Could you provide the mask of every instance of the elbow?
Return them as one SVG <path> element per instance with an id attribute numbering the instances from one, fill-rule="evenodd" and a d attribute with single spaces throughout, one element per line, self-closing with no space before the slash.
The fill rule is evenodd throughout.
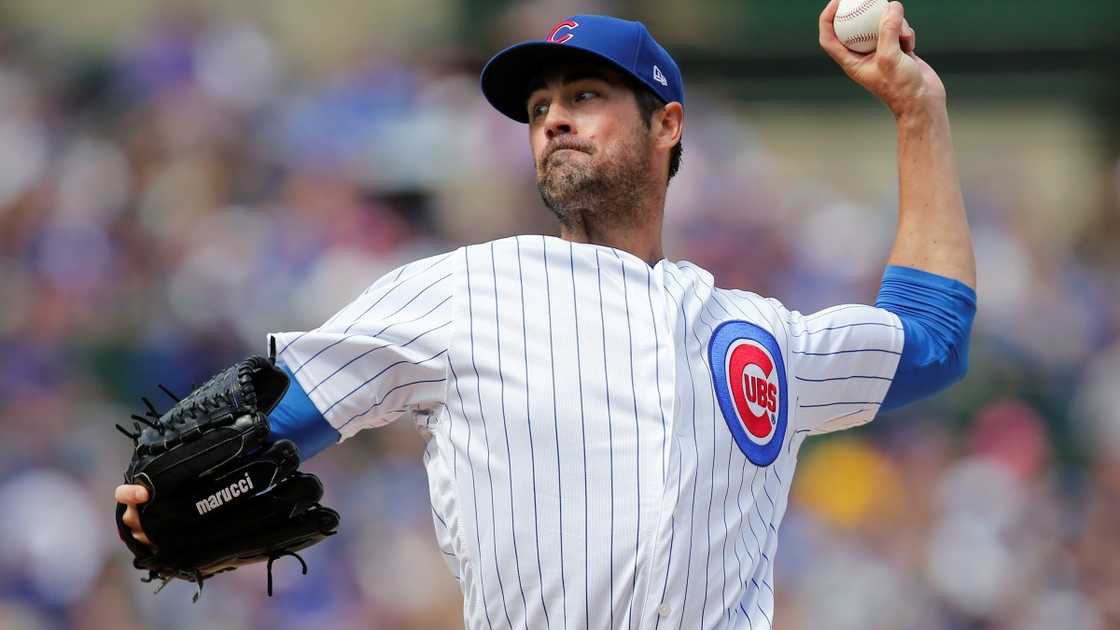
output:
<path id="1" fill-rule="evenodd" d="M 952 354 L 954 358 L 950 370 L 951 379 L 946 386 L 954 384 L 963 380 L 967 374 L 969 366 L 968 350 L 969 340 L 967 337 L 961 342 L 963 347 L 953 349 Z"/>
<path id="2" fill-rule="evenodd" d="M 958 334 L 947 338 L 942 337 L 933 344 L 935 349 L 930 352 L 925 363 L 916 367 L 913 371 L 921 378 L 928 382 L 931 394 L 940 392 L 963 380 L 968 372 L 969 362 L 970 327 L 963 327 Z"/>
<path id="3" fill-rule="evenodd" d="M 968 337 L 964 337 L 945 351 L 945 363 L 933 371 L 940 375 L 940 382 L 937 391 L 947 389 L 963 380 L 969 372 L 969 342 Z"/>
<path id="4" fill-rule="evenodd" d="M 948 342 L 942 356 L 945 357 L 942 365 L 938 366 L 933 371 L 941 375 L 943 382 L 939 389 L 944 389 L 963 380 L 967 374 L 969 366 L 969 354 L 970 336 L 967 329 L 963 335 Z"/>
<path id="5" fill-rule="evenodd" d="M 913 322 L 905 320 L 904 326 L 912 335 L 911 339 L 922 341 L 909 344 L 905 349 L 898 369 L 885 397 L 881 410 L 889 411 L 932 396 L 945 390 L 966 377 L 969 364 L 970 326 L 962 327 L 959 334 L 945 337 L 931 334 L 923 327 L 916 326 Z"/>
<path id="6" fill-rule="evenodd" d="M 904 347 L 884 407 L 897 407 L 940 392 L 964 378 L 969 368 L 969 347 L 973 320 L 976 312 L 976 298 L 973 290 L 959 281 L 912 269 L 888 267 L 876 305 L 895 314 L 901 322 L 905 337 Z"/>

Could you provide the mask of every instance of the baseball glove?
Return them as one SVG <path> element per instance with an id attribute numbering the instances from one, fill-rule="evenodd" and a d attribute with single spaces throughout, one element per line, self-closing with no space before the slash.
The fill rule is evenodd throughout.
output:
<path id="1" fill-rule="evenodd" d="M 135 556 L 134 566 L 149 573 L 142 581 L 162 580 L 156 592 L 176 577 L 196 584 L 195 602 L 201 593 L 203 581 L 219 572 L 262 561 L 268 562 L 268 594 L 272 594 L 271 563 L 281 556 L 292 555 L 300 561 L 304 575 L 308 566 L 295 552 L 336 533 L 340 518 L 337 512 L 318 504 L 324 490 L 317 476 L 298 472 L 299 456 L 294 444 L 287 440 L 269 441 L 267 416 L 288 388 L 288 377 L 268 359 L 254 356 L 223 370 L 182 400 L 161 386 L 177 403 L 161 415 L 146 398 L 147 416 L 133 415 L 135 432 L 116 426 L 133 440 L 135 448 L 124 478 L 126 483 L 145 485 L 151 499 L 138 507 L 141 525 L 153 546 L 136 541 L 122 519 L 126 506 L 117 503 L 116 520 L 120 536 Z"/>

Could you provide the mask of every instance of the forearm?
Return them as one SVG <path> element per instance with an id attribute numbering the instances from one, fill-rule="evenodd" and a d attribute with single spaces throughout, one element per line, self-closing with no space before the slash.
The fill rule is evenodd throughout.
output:
<path id="1" fill-rule="evenodd" d="M 272 440 L 287 439 L 292 441 L 298 449 L 301 460 L 305 461 L 324 449 L 339 442 L 340 434 L 322 415 L 300 385 L 289 368 L 283 363 L 277 364 L 289 376 L 289 385 L 284 395 L 268 417 Z"/>
<path id="2" fill-rule="evenodd" d="M 897 117 L 900 194 L 899 221 L 895 240 L 889 259 L 890 264 L 918 269 L 957 280 L 972 288 L 976 286 L 974 254 L 954 155 L 947 111 L 943 105 L 927 107 Z"/>

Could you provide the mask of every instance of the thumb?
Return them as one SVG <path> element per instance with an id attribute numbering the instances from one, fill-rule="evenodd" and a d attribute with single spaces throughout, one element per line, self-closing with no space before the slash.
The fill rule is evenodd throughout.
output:
<path id="1" fill-rule="evenodd" d="M 888 4 L 881 17 L 878 32 L 877 55 L 882 55 L 885 59 L 890 59 L 898 55 L 900 51 L 900 35 L 904 18 L 904 10 L 901 2 L 893 1 Z"/>

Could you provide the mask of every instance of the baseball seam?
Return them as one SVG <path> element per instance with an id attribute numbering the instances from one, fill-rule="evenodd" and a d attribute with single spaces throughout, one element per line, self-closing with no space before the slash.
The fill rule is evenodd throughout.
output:
<path id="1" fill-rule="evenodd" d="M 845 44 L 850 43 L 856 43 L 873 41 L 877 41 L 878 37 L 878 33 L 864 32 L 847 37 L 843 41 Z"/>
<path id="2" fill-rule="evenodd" d="M 851 11 L 847 13 L 838 15 L 835 16 L 834 21 L 846 21 L 859 16 L 865 13 L 877 4 L 878 0 L 865 0 L 861 4 Z"/>

